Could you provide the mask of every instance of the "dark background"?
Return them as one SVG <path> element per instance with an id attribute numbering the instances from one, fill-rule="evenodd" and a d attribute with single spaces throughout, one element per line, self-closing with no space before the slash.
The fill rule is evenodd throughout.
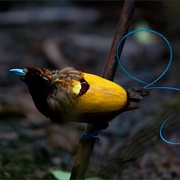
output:
<path id="1" fill-rule="evenodd" d="M 77 151 L 79 137 L 83 132 L 84 124 L 73 124 L 58 126 L 52 123 L 37 111 L 28 92 L 26 85 L 15 76 L 9 73 L 10 68 L 23 68 L 29 66 L 37 66 L 50 69 L 60 69 L 67 66 L 71 66 L 84 71 L 100 75 L 102 71 L 113 37 L 116 25 L 123 5 L 123 1 L 55 1 L 48 0 L 44 1 L 0 1 L 0 8 L 0 179 L 53 179 L 49 172 L 52 167 L 67 171 L 71 171 L 74 158 Z M 168 140 L 180 142 L 179 126 L 180 92 L 158 89 L 150 91 L 152 95 L 144 99 L 141 109 L 120 115 L 111 122 L 109 128 L 100 134 L 101 141 L 96 144 L 89 167 L 88 176 L 102 176 L 107 178 L 136 179 L 149 180 L 154 179 L 174 180 L 180 178 L 180 159 L 179 146 L 166 144 L 159 137 L 159 129 L 161 124 L 169 115 L 174 114 L 173 118 L 164 128 L 164 135 Z M 179 49 L 180 43 L 180 1 L 138 1 L 131 25 L 130 31 L 141 27 L 155 30 L 164 35 L 171 43 L 173 50 L 173 62 L 168 72 L 156 85 L 161 85 L 175 87 L 180 87 L 180 53 Z M 159 36 L 151 34 L 149 38 L 141 43 L 140 40 L 131 35 L 126 42 L 121 59 L 124 66 L 129 72 L 142 80 L 150 82 L 159 76 L 167 66 L 169 59 L 169 50 L 167 44 Z M 119 66 L 114 81 L 126 88 L 145 86 L 128 77 Z"/>

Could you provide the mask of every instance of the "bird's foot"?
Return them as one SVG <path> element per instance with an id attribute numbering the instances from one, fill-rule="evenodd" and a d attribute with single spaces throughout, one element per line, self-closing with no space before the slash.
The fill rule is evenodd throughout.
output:
<path id="1" fill-rule="evenodd" d="M 102 128 L 98 128 L 96 129 L 91 132 L 87 134 L 82 134 L 79 141 L 81 143 L 86 142 L 90 140 L 95 140 L 96 142 L 100 140 L 99 136 L 98 138 L 98 133 L 102 130 L 104 130 Z"/>
<path id="2" fill-rule="evenodd" d="M 100 138 L 98 136 L 99 132 L 107 128 L 109 125 L 108 123 L 105 123 L 101 124 L 91 125 L 94 127 L 89 131 L 87 132 L 89 133 L 82 134 L 80 138 L 79 142 L 82 143 L 89 141 L 93 141 L 92 140 L 96 141 L 96 142 L 100 140 Z"/>
<path id="3" fill-rule="evenodd" d="M 89 134 L 82 134 L 80 137 L 80 138 L 79 142 L 82 143 L 86 142 L 90 140 L 95 140 L 96 142 L 100 140 L 100 139 L 97 135 Z"/>

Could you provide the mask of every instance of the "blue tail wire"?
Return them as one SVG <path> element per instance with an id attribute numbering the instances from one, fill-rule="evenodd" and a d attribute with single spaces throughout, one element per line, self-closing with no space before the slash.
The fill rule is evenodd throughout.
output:
<path id="1" fill-rule="evenodd" d="M 160 128 L 160 136 L 163 141 L 169 144 L 174 145 L 180 145 L 180 142 L 172 142 L 165 139 L 162 132 L 163 132 L 163 128 L 167 122 L 171 119 L 173 115 L 170 115 L 162 124 Z"/>
<path id="2" fill-rule="evenodd" d="M 160 33 L 154 30 L 148 29 L 137 29 L 139 30 L 135 30 L 131 31 L 122 37 L 122 38 L 119 42 L 116 49 L 116 56 L 118 63 L 121 68 L 125 73 L 126 74 L 131 78 L 143 84 L 145 84 L 144 88 L 147 89 L 164 89 L 169 90 L 180 91 L 180 88 L 176 87 L 162 86 L 151 86 L 153 85 L 158 81 L 166 74 L 170 67 L 172 62 L 173 54 L 172 47 L 170 43 L 165 36 L 164 36 Z M 119 53 L 119 49 L 123 41 L 129 36 L 135 33 L 139 33 L 140 32 L 146 32 L 153 33 L 159 36 L 165 41 L 169 48 L 170 54 L 169 61 L 165 69 L 156 79 L 151 82 L 150 83 L 142 80 L 138 78 L 137 78 L 131 74 L 125 69 L 120 60 Z M 166 124 L 168 120 L 172 118 L 173 115 L 170 115 L 163 123 L 160 128 L 160 136 L 163 141 L 169 144 L 176 145 L 180 145 L 180 142 L 172 142 L 165 139 L 162 134 L 163 128 L 165 124 Z"/>

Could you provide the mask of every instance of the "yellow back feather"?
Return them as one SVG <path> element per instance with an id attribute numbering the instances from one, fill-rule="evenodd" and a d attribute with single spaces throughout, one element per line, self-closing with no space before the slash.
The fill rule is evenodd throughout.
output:
<path id="1" fill-rule="evenodd" d="M 124 107 L 127 101 L 127 93 L 125 89 L 117 84 L 113 82 L 100 77 L 92 74 L 84 73 L 84 78 L 88 83 L 90 86 L 86 93 L 78 97 L 76 103 L 76 110 L 79 112 L 89 113 L 93 113 L 112 112 L 117 111 Z"/>

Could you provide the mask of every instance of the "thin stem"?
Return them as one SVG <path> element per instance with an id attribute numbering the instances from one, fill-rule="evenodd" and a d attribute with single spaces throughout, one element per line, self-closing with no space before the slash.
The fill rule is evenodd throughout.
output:
<path id="1" fill-rule="evenodd" d="M 118 23 L 115 33 L 111 48 L 107 57 L 104 67 L 102 75 L 102 77 L 106 78 L 110 80 L 113 80 L 117 67 L 116 52 L 116 48 L 120 40 L 128 31 L 129 26 L 134 12 L 135 6 L 135 0 L 125 0 L 121 13 Z M 95 140 L 92 139 L 85 142 L 81 143 L 78 151 L 76 157 L 71 175 L 70 180 L 83 179 L 85 179 L 85 176 L 89 162 L 95 143 Z M 96 130 L 96 126 L 91 124 L 88 124 L 85 130 L 85 134 L 89 134 L 92 132 Z M 119 49 L 119 55 L 121 54 L 122 50 L 124 44 L 123 43 Z"/>
<path id="2" fill-rule="evenodd" d="M 116 56 L 116 48 L 119 42 L 128 31 L 134 11 L 135 7 L 135 0 L 125 0 L 120 17 L 116 28 L 114 38 L 112 43 L 111 48 L 107 57 L 104 67 L 103 71 L 102 76 L 103 77 L 110 80 L 113 80 L 117 67 L 118 61 L 117 63 Z M 119 48 L 119 56 L 121 55 L 124 44 L 123 42 Z"/>

